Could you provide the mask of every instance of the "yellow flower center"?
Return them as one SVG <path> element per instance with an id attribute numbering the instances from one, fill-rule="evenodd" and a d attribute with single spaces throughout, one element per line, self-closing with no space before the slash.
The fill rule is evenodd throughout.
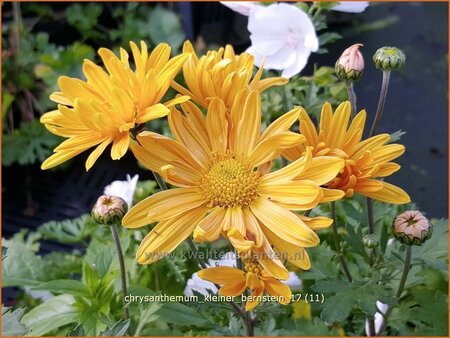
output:
<path id="1" fill-rule="evenodd" d="M 250 259 L 245 259 L 243 260 L 244 264 L 244 267 L 246 272 L 250 272 L 257 276 L 258 277 L 260 277 L 263 270 L 263 268 L 257 261 Z"/>
<path id="2" fill-rule="evenodd" d="M 245 208 L 249 206 L 257 196 L 257 191 L 259 172 L 243 158 L 234 155 L 228 154 L 223 155 L 219 154 L 214 154 L 212 159 L 208 168 L 201 177 L 200 182 L 200 187 L 208 203 L 208 207 L 212 208 L 217 206 L 222 207 L 238 207 Z"/>

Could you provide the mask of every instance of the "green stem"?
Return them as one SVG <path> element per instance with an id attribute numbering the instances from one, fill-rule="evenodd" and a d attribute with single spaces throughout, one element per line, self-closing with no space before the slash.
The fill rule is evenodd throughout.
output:
<path id="1" fill-rule="evenodd" d="M 336 251 L 340 260 L 343 270 L 349 282 L 352 282 L 352 278 L 346 262 L 344 257 L 341 251 L 341 249 L 338 232 L 337 229 L 337 224 L 335 206 L 335 202 L 331 202 L 330 205 L 330 217 L 333 221 L 333 235 L 335 246 Z"/>
<path id="2" fill-rule="evenodd" d="M 375 118 L 372 125 L 369 137 L 370 137 L 374 136 L 378 127 L 379 123 L 381 119 L 385 104 L 389 82 L 390 76 L 390 71 L 383 71 L 383 77 L 382 82 L 379 99 L 377 109 L 375 116 Z"/>
<path id="3" fill-rule="evenodd" d="M 395 297 L 397 301 L 399 301 L 402 293 L 403 293 L 404 288 L 411 266 L 412 250 L 412 246 L 407 246 L 405 254 L 405 258 L 403 271 Z M 377 333 L 377 336 L 380 336 L 382 334 L 386 327 L 388 318 L 392 311 L 392 307 L 389 307 L 385 315 L 384 313 L 384 318 L 383 323 L 380 329 Z"/>
<path id="4" fill-rule="evenodd" d="M 353 120 L 354 116 L 355 117 L 357 111 L 356 100 L 356 95 L 354 89 L 353 82 L 351 82 L 346 84 L 347 94 L 348 92 L 348 98 L 351 104 L 352 110 L 351 116 Z"/>
<path id="5" fill-rule="evenodd" d="M 367 197 L 366 201 L 367 213 L 367 220 L 368 230 L 368 234 L 372 234 L 374 233 L 374 229 L 373 210 L 373 206 L 372 199 L 368 197 Z"/>
<path id="6" fill-rule="evenodd" d="M 121 278 L 121 283 L 123 296 L 123 300 L 124 318 L 125 320 L 129 319 L 129 312 L 128 307 L 125 301 L 125 297 L 128 293 L 127 289 L 126 276 L 125 266 L 123 253 L 121 247 L 120 241 L 118 236 L 117 229 L 115 224 L 113 224 L 110 226 L 114 242 L 116 246 L 117 253 L 119 261 L 120 270 Z"/>

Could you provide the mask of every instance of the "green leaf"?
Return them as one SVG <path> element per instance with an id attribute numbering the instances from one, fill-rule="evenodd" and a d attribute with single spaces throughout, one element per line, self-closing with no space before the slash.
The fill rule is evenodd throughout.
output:
<path id="1" fill-rule="evenodd" d="M 136 328 L 135 335 L 135 336 L 139 336 L 142 331 L 146 325 L 152 322 L 156 321 L 156 319 L 160 316 L 155 313 L 161 308 L 162 304 L 154 302 L 149 305 L 151 306 L 141 304 L 139 307 L 141 316 L 140 315 L 139 321 Z"/>
<path id="2" fill-rule="evenodd" d="M 122 320 L 116 323 L 112 328 L 104 330 L 100 335 L 103 336 L 125 336 L 130 325 L 130 321 L 129 319 L 124 321 Z"/>
<path id="3" fill-rule="evenodd" d="M 89 3 L 87 4 L 75 4 L 68 7 L 65 12 L 65 16 L 68 22 L 73 26 L 81 33 L 84 38 L 92 37 L 93 38 L 98 38 L 102 36 L 101 34 L 94 29 L 97 23 L 98 18 L 102 12 L 102 6 L 98 4 L 94 3 Z"/>
<path id="4" fill-rule="evenodd" d="M 21 322 L 32 330 L 27 335 L 34 336 L 41 336 L 49 333 L 65 325 L 77 322 L 80 318 L 80 314 L 75 306 L 74 307 L 75 299 L 70 295 L 61 295 L 52 298 L 34 308 L 23 316 Z"/>
<path id="5" fill-rule="evenodd" d="M 84 329 L 82 325 L 83 324 L 79 324 L 67 334 L 69 335 L 67 336 L 74 337 L 72 336 L 79 337 L 86 336 Z"/>
<path id="6" fill-rule="evenodd" d="M 44 161 L 52 152 L 52 149 L 59 143 L 60 138 L 48 132 L 44 126 L 37 120 L 22 122 L 19 129 L 15 129 L 11 134 L 4 135 L 2 141 L 2 163 L 7 166 L 17 163 L 21 165 L 26 165 Z"/>
<path id="7" fill-rule="evenodd" d="M 51 221 L 43 224 L 38 228 L 38 232 L 42 235 L 43 239 L 49 240 L 53 240 L 61 243 L 68 244 L 79 243 L 83 242 L 86 238 L 90 236 L 95 229 L 92 225 L 92 220 L 91 216 L 86 214 L 79 217 L 73 219 L 69 219 L 61 221 Z"/>
<path id="8" fill-rule="evenodd" d="M 44 283 L 32 288 L 32 290 L 46 290 L 55 293 L 65 293 L 76 296 L 87 297 L 87 298 L 92 297 L 92 293 L 87 286 L 79 281 L 75 280 L 67 280 L 61 279 L 59 280 L 55 280 Z"/>
<path id="9" fill-rule="evenodd" d="M 15 98 L 15 96 L 8 92 L 4 92 L 3 94 L 2 107 L 2 118 L 4 119 L 8 110 Z"/>
<path id="10" fill-rule="evenodd" d="M 179 19 L 174 13 L 163 8 L 159 6 L 151 11 L 149 19 L 148 31 L 152 39 L 155 44 L 166 42 L 172 47 L 172 52 L 175 53 L 179 50 L 184 40 L 184 36 L 182 32 L 181 24 Z"/>
<path id="11" fill-rule="evenodd" d="M 203 326 L 209 324 L 208 320 L 205 319 L 199 312 L 188 306 L 180 303 L 164 303 L 160 309 L 157 312 L 161 319 L 167 322 L 172 323 L 176 325 L 197 326 Z"/>
<path id="12" fill-rule="evenodd" d="M 12 311 L 11 308 L 5 307 L 2 304 L 2 326 L 1 324 L 2 332 L 2 336 L 23 336 L 29 331 L 27 327 L 21 323 L 20 324 L 20 320 L 25 310 L 24 308 L 18 308 Z"/>
<path id="13" fill-rule="evenodd" d="M 338 41 L 338 40 L 342 39 L 342 36 L 340 34 L 332 32 L 328 32 L 321 34 L 318 36 L 319 42 L 319 46 L 321 46 Z"/>
<path id="14" fill-rule="evenodd" d="M 113 246 L 111 245 L 112 246 L 107 246 L 102 248 L 97 254 L 97 256 L 95 262 L 95 266 L 100 278 L 101 278 L 107 273 L 109 269 L 115 254 L 115 250 Z"/>
<path id="15" fill-rule="evenodd" d="M 3 239 L 2 244 L 8 248 L 8 255 L 2 262 L 2 287 L 32 285 L 36 285 L 46 280 L 45 267 L 45 263 L 39 255 L 38 257 L 35 253 L 40 247 L 35 243 L 36 237 L 29 236 L 27 241 L 24 240 L 25 233 L 20 233 L 13 236 L 13 238 L 8 240 Z"/>
<path id="16" fill-rule="evenodd" d="M 323 305 L 323 309 L 319 317 L 326 322 L 333 323 L 342 321 L 347 318 L 351 310 L 355 304 L 355 298 L 354 294 L 355 288 L 352 284 L 340 290 L 336 295 L 330 297 L 326 297 Z"/>

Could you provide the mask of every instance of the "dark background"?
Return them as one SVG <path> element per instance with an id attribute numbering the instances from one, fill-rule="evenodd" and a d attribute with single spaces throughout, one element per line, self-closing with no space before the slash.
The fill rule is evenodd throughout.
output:
<path id="1" fill-rule="evenodd" d="M 400 129 L 407 132 L 399 142 L 406 146 L 406 152 L 397 162 L 402 165 L 401 171 L 388 178 L 388 181 L 404 188 L 428 217 L 448 217 L 448 7 L 448 3 L 372 3 L 365 12 L 358 14 L 329 12 L 329 29 L 344 35 L 342 40 L 329 46 L 329 53 L 324 55 L 312 54 L 307 67 L 301 74 L 312 74 L 313 64 L 332 66 L 345 48 L 354 43 L 363 43 L 366 67 L 363 79 L 354 85 L 358 100 L 358 108 L 368 110 L 368 125 L 372 120 L 377 105 L 382 73 L 375 69 L 371 60 L 373 54 L 379 47 L 392 45 L 401 48 L 408 58 L 404 70 L 391 74 L 391 81 L 384 113 L 378 132 L 392 133 Z M 33 228 L 47 221 L 75 217 L 89 210 L 106 185 L 117 179 L 124 180 L 127 173 L 131 174 L 140 173 L 140 180 L 152 179 L 151 173 L 138 168 L 132 156 L 128 154 L 120 163 L 111 160 L 108 150 L 88 173 L 84 171 L 84 162 L 87 155 L 76 158 L 67 170 L 41 171 L 38 165 L 25 167 L 18 166 L 2 167 L 2 233 L 5 238 L 23 228 Z M 208 46 L 220 46 L 226 43 L 234 44 L 236 51 L 244 51 L 250 44 L 247 28 L 247 18 L 232 11 L 218 3 L 167 3 L 163 5 L 180 14 L 186 37 L 194 41 L 201 35 Z M 76 31 L 62 30 L 57 22 L 50 26 L 44 25 L 35 28 L 48 32 L 51 40 L 60 44 L 69 43 L 77 38 Z M 63 10 L 67 3 L 49 3 L 53 8 Z M 48 243 L 42 250 L 49 251 L 56 249 L 55 244 Z M 99 17 L 107 27 L 110 20 L 106 14 Z M 7 14 L 10 4 L 5 3 L 2 12 Z M 120 2 L 103 6 L 123 6 Z"/>

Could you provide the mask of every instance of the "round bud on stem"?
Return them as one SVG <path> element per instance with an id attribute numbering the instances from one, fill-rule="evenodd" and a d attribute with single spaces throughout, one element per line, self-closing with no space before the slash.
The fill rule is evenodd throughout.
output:
<path id="1" fill-rule="evenodd" d="M 376 248 L 379 244 L 379 242 L 377 238 L 374 234 L 370 234 L 363 237 L 363 243 L 365 247 L 371 249 Z"/>
<path id="2" fill-rule="evenodd" d="M 121 198 L 116 196 L 106 195 L 101 195 L 98 199 L 93 208 L 91 214 L 95 221 L 101 224 L 110 225 L 120 223 L 122 219 L 128 210 L 127 203 Z"/>
<path id="3" fill-rule="evenodd" d="M 375 64 L 376 68 L 380 69 L 384 71 L 399 70 L 405 65 L 406 57 L 402 50 L 395 47 L 382 47 L 376 51 L 373 57 L 373 60 Z"/>
<path id="4" fill-rule="evenodd" d="M 335 65 L 335 71 L 338 78 L 343 81 L 350 82 L 354 82 L 360 79 L 362 75 L 364 68 L 364 59 L 362 54 L 359 50 L 360 47 L 364 45 L 360 44 L 354 44 L 345 50 L 337 61 Z"/>
<path id="5" fill-rule="evenodd" d="M 428 219 L 419 211 L 411 210 L 403 213 L 396 217 L 392 226 L 393 233 L 396 239 L 402 243 L 406 245 L 420 245 L 430 238 L 432 234 L 432 226 Z"/>

